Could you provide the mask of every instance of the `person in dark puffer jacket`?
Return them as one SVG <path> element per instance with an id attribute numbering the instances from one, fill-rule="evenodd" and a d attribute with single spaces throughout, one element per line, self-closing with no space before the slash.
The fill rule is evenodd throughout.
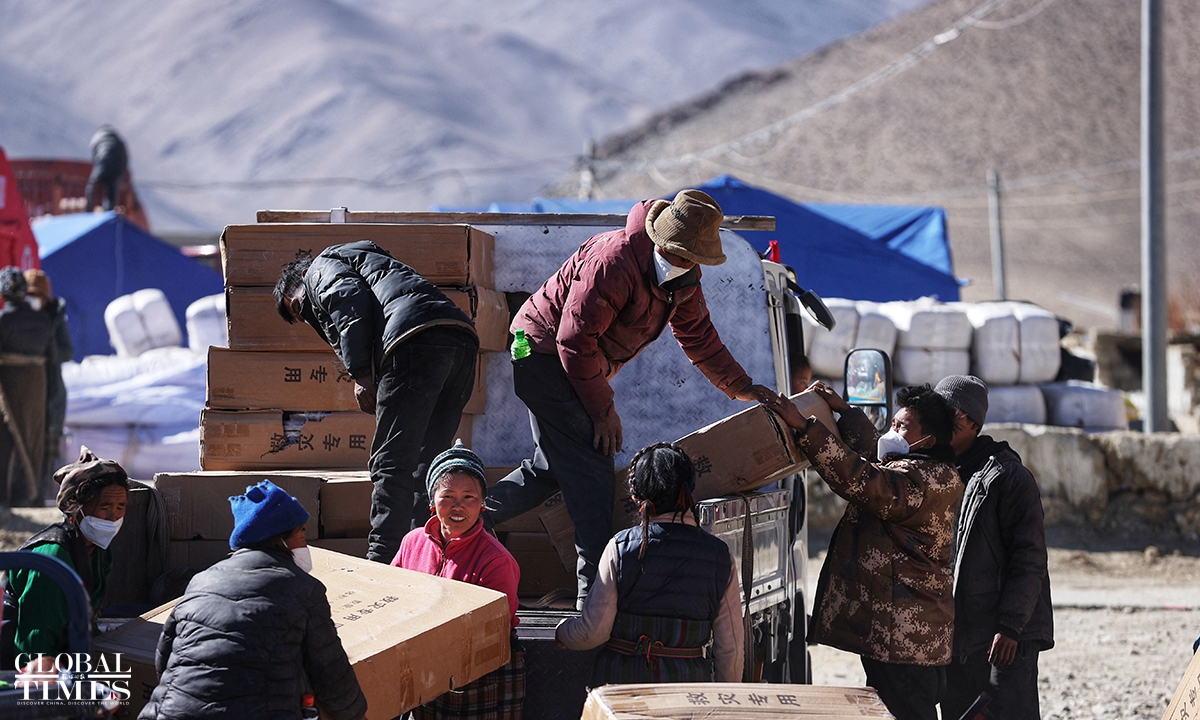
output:
<path id="1" fill-rule="evenodd" d="M 581 617 L 563 620 L 556 630 L 556 642 L 572 650 L 588 650 L 603 644 L 593 671 L 592 686 L 608 683 L 741 682 L 743 670 L 744 640 L 740 609 L 740 587 L 728 545 L 699 528 L 694 499 L 695 473 L 689 456 L 675 444 L 657 443 L 640 450 L 630 463 L 629 484 L 632 497 L 641 504 L 642 525 L 619 532 L 610 541 L 601 558 L 597 579 L 583 606 Z"/>
<path id="2" fill-rule="evenodd" d="M 1004 720 L 1029 720 L 1039 718 L 1038 665 L 1039 653 L 1054 647 L 1051 594 L 1043 510 L 1037 481 L 1008 444 L 981 433 L 988 409 L 988 385 L 975 376 L 949 376 L 934 388 L 956 412 L 952 443 L 960 476 L 966 485 L 955 538 L 954 597 L 956 606 L 952 661 L 947 670 L 947 693 L 942 703 L 943 717 L 960 717 L 983 691 L 992 696 L 991 713 Z"/>
<path id="3" fill-rule="evenodd" d="M 236 527 L 229 541 L 234 554 L 193 578 L 165 624 L 156 651 L 156 668 L 161 678 L 139 720 L 185 720 L 198 719 L 294 720 L 301 717 L 304 695 L 312 694 L 323 717 L 332 720 L 356 720 L 365 716 L 367 703 L 335 629 L 323 583 L 308 574 L 312 565 L 304 534 L 310 516 L 300 503 L 266 479 L 230 500 Z"/>
<path id="4" fill-rule="evenodd" d="M 367 559 L 388 564 L 393 559 L 405 534 L 428 519 L 424 479 L 429 464 L 440 450 L 450 446 L 474 386 L 478 338 L 472 323 L 438 288 L 372 242 L 362 241 L 327 248 L 315 258 L 300 258 L 284 268 L 274 292 L 278 313 L 290 323 L 306 321 L 335 351 L 353 380 L 359 408 L 377 416 L 368 469 L 374 484 L 371 512 L 371 529 Z"/>

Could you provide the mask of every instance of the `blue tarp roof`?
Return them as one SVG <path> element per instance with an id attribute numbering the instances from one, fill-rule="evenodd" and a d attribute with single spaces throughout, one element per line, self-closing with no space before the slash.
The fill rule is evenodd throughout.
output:
<path id="1" fill-rule="evenodd" d="M 54 294 L 66 300 L 69 325 L 77 361 L 86 355 L 114 353 L 104 321 L 104 310 L 117 297 L 147 288 L 159 288 L 164 292 L 186 337 L 186 308 L 199 298 L 223 292 L 223 279 L 219 273 L 180 253 L 178 249 L 154 237 L 116 213 L 82 214 L 61 216 L 35 223 L 32 228 L 38 241 L 42 267 L 51 279 Z"/>
<path id="2" fill-rule="evenodd" d="M 944 209 L 936 207 L 800 203 L 747 184 L 729 175 L 721 175 L 698 187 L 714 197 L 727 215 L 767 215 L 776 217 L 776 231 L 738 231 L 760 252 L 765 253 L 770 239 L 779 241 L 782 262 L 795 270 L 798 284 L 823 296 L 878 301 L 909 300 L 932 295 L 943 301 L 959 300 L 959 283 L 955 277 Z M 627 213 L 637 200 L 588 200 L 537 198 L 528 203 L 495 203 L 487 208 L 453 208 L 465 211 L 585 213 Z"/>

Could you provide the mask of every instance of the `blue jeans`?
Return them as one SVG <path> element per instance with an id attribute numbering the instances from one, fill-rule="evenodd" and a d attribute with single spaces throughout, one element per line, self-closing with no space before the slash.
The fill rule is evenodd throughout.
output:
<path id="1" fill-rule="evenodd" d="M 425 490 L 425 475 L 432 459 L 451 446 L 465 406 L 470 397 L 474 383 L 478 341 L 468 333 L 457 329 L 435 327 L 420 332 L 399 345 L 382 363 L 377 380 L 376 426 L 368 467 L 373 484 L 368 560 L 386 563 L 392 562 L 406 533 L 429 518 L 429 505 Z"/>
<path id="2" fill-rule="evenodd" d="M 594 429 L 592 420 L 569 380 L 557 356 L 535 352 L 513 363 L 514 390 L 529 410 L 535 448 L 533 457 L 489 489 L 486 505 L 493 522 L 499 524 L 536 507 L 560 489 L 575 529 L 575 544 L 578 554 L 577 566 L 578 598 L 585 597 L 596 577 L 599 560 L 612 534 L 612 519 L 615 496 L 614 459 L 593 447 Z"/>

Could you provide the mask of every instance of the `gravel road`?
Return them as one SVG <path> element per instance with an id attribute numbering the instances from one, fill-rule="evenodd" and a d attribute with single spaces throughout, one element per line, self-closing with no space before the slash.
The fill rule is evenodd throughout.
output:
<path id="1" fill-rule="evenodd" d="M 1056 646 L 1040 656 L 1040 690 L 1042 717 L 1048 720 L 1160 720 L 1192 657 L 1192 644 L 1200 630 L 1200 556 L 1151 546 L 1141 551 L 1050 548 L 1050 561 Z M 820 645 L 812 649 L 814 684 L 861 686 L 865 679 L 857 656 Z M 814 585 L 823 551 L 809 567 Z"/>

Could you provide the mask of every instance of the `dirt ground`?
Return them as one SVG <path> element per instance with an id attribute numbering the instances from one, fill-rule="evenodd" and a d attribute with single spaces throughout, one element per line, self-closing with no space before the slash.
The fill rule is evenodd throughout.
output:
<path id="1" fill-rule="evenodd" d="M 1200 630 L 1200 549 L 1193 543 L 1142 536 L 1124 536 L 1052 529 L 1048 535 L 1057 646 L 1040 657 L 1040 689 L 1042 716 L 1048 720 L 1159 720 L 1192 657 L 1191 645 Z M 865 678 L 856 655 L 821 646 L 812 648 L 814 684 L 861 686 Z M 59 518 L 53 508 L 0 510 L 0 550 L 13 549 L 36 531 Z M 815 585 L 824 550 L 810 560 L 810 585 Z M 826 548 L 829 537 L 813 537 L 812 547 Z"/>
<path id="2" fill-rule="evenodd" d="M 1200 554 L 1193 544 L 1170 539 L 1132 549 L 1154 538 L 1101 536 L 1079 531 L 1049 531 L 1049 564 L 1054 610 L 1056 646 L 1039 657 L 1041 713 L 1046 720 L 1160 720 L 1192 657 L 1192 644 L 1200 632 Z M 814 684 L 855 686 L 865 682 L 858 656 L 819 645 L 812 650 Z M 810 560 L 810 584 L 814 584 L 824 553 Z M 814 538 L 814 546 L 819 544 L 827 538 Z"/>

